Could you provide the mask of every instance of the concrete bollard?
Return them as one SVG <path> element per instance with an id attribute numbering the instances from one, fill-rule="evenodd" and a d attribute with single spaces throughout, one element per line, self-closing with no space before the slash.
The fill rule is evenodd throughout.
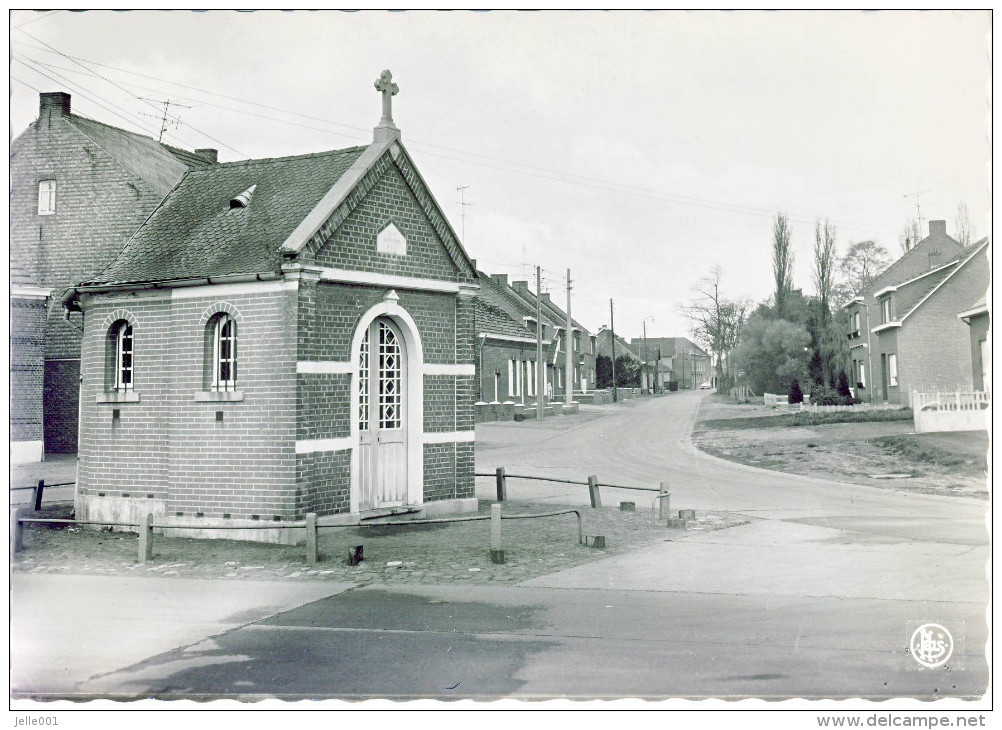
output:
<path id="1" fill-rule="evenodd" d="M 629 501 L 621 501 L 620 504 L 620 512 L 636 512 L 635 502 Z"/>
<path id="2" fill-rule="evenodd" d="M 687 524 L 685 519 L 680 519 L 676 518 L 668 517 L 666 521 L 666 527 L 669 529 L 680 529 L 684 530 Z"/>
<path id="3" fill-rule="evenodd" d="M 594 548 L 599 548 L 603 549 L 606 548 L 606 543 L 605 536 L 601 535 L 594 536 L 586 536 L 585 541 L 586 546 Z"/>
<path id="4" fill-rule="evenodd" d="M 696 520 L 696 515 L 695 510 L 691 509 L 678 510 L 678 518 L 682 520 Z"/>
<path id="5" fill-rule="evenodd" d="M 146 513 L 139 528 L 139 549 L 138 559 L 141 564 L 153 559 L 153 517 L 152 513 Z"/>
<path id="6" fill-rule="evenodd" d="M 661 481 L 658 500 L 658 508 L 657 512 L 658 520 L 666 519 L 670 514 L 670 486 L 668 481 Z"/>
<path id="7" fill-rule="evenodd" d="M 12 556 L 23 549 L 23 539 L 24 525 L 19 521 L 25 514 L 26 510 L 24 505 L 10 507 L 10 551 Z"/>
<path id="8" fill-rule="evenodd" d="M 496 470 L 497 502 L 502 502 L 506 501 L 506 480 L 504 467 L 498 467 Z"/>
<path id="9" fill-rule="evenodd" d="M 588 482 L 589 494 L 592 508 L 601 508 L 601 500 L 597 478 L 597 476 L 588 476 Z"/>
<path id="10" fill-rule="evenodd" d="M 491 524 L 490 555 L 491 561 L 496 564 L 503 564 L 505 561 L 504 551 L 502 547 L 501 524 L 501 505 L 496 503 L 491 506 Z"/>
<path id="11" fill-rule="evenodd" d="M 44 480 L 39 480 L 34 492 L 34 511 L 39 511 L 42 506 L 43 493 L 45 484 L 44 485 Z"/>
<path id="12" fill-rule="evenodd" d="M 306 560 L 307 564 L 315 564 L 319 561 L 318 544 L 317 517 L 315 513 L 307 513 L 306 518 Z"/>

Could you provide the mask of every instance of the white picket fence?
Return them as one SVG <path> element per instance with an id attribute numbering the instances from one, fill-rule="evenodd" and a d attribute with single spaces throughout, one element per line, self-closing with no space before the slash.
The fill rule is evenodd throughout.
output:
<path id="1" fill-rule="evenodd" d="M 932 432 L 978 430 L 987 428 L 991 403 L 991 392 L 967 391 L 922 393 L 913 390 L 912 401 L 916 433 Z"/>

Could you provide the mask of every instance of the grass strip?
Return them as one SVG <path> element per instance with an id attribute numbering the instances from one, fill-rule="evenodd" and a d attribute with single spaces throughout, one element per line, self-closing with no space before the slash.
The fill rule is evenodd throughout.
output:
<path id="1" fill-rule="evenodd" d="M 807 427 L 830 424 L 845 423 L 869 422 L 906 421 L 914 419 L 910 407 L 892 410 L 842 411 L 834 412 L 803 412 L 770 416 L 742 418 L 711 419 L 697 423 L 697 430 L 733 430 L 790 427 Z"/>

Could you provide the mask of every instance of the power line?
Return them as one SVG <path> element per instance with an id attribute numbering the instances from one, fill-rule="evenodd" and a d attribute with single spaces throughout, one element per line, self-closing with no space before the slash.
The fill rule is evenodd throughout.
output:
<path id="1" fill-rule="evenodd" d="M 413 139 L 412 144 L 417 147 L 429 147 L 467 156 L 500 163 L 509 167 L 501 167 L 424 150 L 425 154 L 511 173 L 519 174 L 562 183 L 622 194 L 632 191 L 638 196 L 667 202 L 725 212 L 771 218 L 776 214 L 773 210 L 673 193 L 594 178 L 564 171 L 556 171 L 525 163 L 497 158 L 482 154 Z M 87 59 L 88 63 L 123 73 L 147 78 L 172 85 L 289 115 L 368 133 L 367 129 L 283 109 L 136 72 L 130 71 Z M 832 220 L 841 227 L 891 230 L 885 226 L 848 221 Z M 291 121 L 271 118 L 245 111 L 219 105 L 212 105 L 228 111 L 246 114 L 296 126 L 304 126 Z M 814 223 L 818 216 L 790 213 L 787 218 L 801 222 Z M 52 49 L 56 53 L 76 62 L 75 58 Z M 338 134 L 332 131 L 306 127 L 317 131 Z M 91 72 L 98 77 L 108 81 L 104 76 Z"/>
<path id="2" fill-rule="evenodd" d="M 87 70 L 92 71 L 83 64 L 67 55 L 27 32 L 19 28 L 14 29 L 40 43 L 55 52 Z M 189 128 L 218 144 L 244 157 L 248 157 L 245 154 L 208 134 L 189 125 Z M 150 103 L 136 96 L 126 89 L 115 82 L 108 79 L 100 74 L 95 74 L 100 78 L 124 92 L 150 106 L 156 107 Z"/>

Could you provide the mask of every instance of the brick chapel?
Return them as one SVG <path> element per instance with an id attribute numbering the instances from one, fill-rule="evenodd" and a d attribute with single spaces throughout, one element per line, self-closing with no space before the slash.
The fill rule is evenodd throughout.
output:
<path id="1" fill-rule="evenodd" d="M 102 273 L 70 289 L 62 299 L 66 310 L 83 312 L 81 409 L 76 518 L 130 521 L 149 511 L 187 535 L 283 541 L 289 530 L 203 530 L 213 525 L 261 527 L 262 522 L 297 521 L 312 511 L 324 522 L 348 522 L 400 511 L 474 511 L 474 298 L 478 289 L 476 270 L 403 145 L 390 112 L 397 86 L 385 71 L 375 85 L 383 100 L 383 114 L 371 145 L 291 157 L 223 163 L 189 170 Z"/>

